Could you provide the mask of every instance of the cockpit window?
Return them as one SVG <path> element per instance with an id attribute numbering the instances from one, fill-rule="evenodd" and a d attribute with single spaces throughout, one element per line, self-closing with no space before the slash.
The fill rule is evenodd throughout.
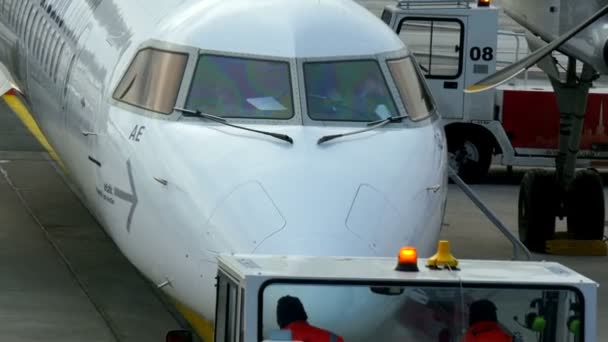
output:
<path id="1" fill-rule="evenodd" d="M 168 114 L 173 112 L 187 62 L 188 54 L 160 50 L 151 48 L 147 48 L 139 51 L 120 82 L 113 95 L 114 99 L 139 107 L 161 113 Z"/>
<path id="2" fill-rule="evenodd" d="M 306 97 L 309 115 L 313 120 L 330 121 L 373 121 L 399 115 L 383 75 L 377 61 L 373 60 L 314 62 L 304 64 L 304 73 L 306 89 Z"/>
<path id="3" fill-rule="evenodd" d="M 199 59 L 192 85 L 186 103 L 187 108 L 226 118 L 267 119 L 289 119 L 294 116 L 294 111 L 289 64 L 285 62 L 212 55 L 201 55 Z"/>
<path id="4" fill-rule="evenodd" d="M 407 57 L 402 59 L 392 61 L 388 61 L 388 66 L 408 114 L 412 120 L 420 120 L 426 118 L 433 111 L 434 107 L 433 101 L 423 82 L 423 78 L 419 71 L 414 64 L 411 57 Z"/>

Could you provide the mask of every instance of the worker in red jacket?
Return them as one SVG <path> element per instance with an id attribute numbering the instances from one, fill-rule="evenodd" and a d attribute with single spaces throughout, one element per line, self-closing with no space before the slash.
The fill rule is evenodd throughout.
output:
<path id="1" fill-rule="evenodd" d="M 289 330 L 291 333 L 291 340 L 306 342 L 344 342 L 343 338 L 329 331 L 310 325 L 307 321 L 308 317 L 300 300 L 296 297 L 289 296 L 285 296 L 280 298 L 277 305 L 277 323 L 282 330 Z"/>
<path id="2" fill-rule="evenodd" d="M 466 332 L 464 338 L 461 342 L 512 342 L 513 338 L 503 330 L 497 320 L 496 307 L 491 301 L 483 299 L 474 302 L 470 305 L 469 312 L 469 327 Z"/>

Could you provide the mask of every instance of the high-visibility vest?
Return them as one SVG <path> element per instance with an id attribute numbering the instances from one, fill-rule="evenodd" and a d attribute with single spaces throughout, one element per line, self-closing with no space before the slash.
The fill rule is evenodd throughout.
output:
<path id="1" fill-rule="evenodd" d="M 343 338 L 333 333 L 323 329 L 313 326 L 309 324 L 305 321 L 296 321 L 286 326 L 284 330 L 289 330 L 291 333 L 291 339 L 295 341 L 310 342 L 344 342 Z"/>
<path id="2" fill-rule="evenodd" d="M 466 331 L 465 336 L 462 342 L 513 342 L 513 338 L 509 335 L 502 329 L 498 323 L 489 321 L 482 321 L 474 324 Z"/>

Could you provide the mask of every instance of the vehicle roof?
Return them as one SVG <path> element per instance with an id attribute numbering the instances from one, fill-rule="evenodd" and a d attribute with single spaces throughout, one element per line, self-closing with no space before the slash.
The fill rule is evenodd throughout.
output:
<path id="1" fill-rule="evenodd" d="M 389 281 L 448 282 L 461 281 L 465 283 L 475 283 L 510 284 L 515 283 L 532 285 L 536 284 L 553 285 L 596 284 L 592 280 L 560 264 L 552 262 L 497 261 L 489 260 L 459 260 L 459 271 L 437 270 L 432 270 L 426 267 L 426 259 L 418 259 L 419 272 L 401 272 L 395 270 L 397 258 L 355 257 L 276 256 L 236 254 L 238 255 L 223 255 L 218 258 L 220 268 L 230 269 L 234 275 L 243 279 L 251 277 L 296 278 L 304 280 L 367 281 Z"/>
<path id="2" fill-rule="evenodd" d="M 204 49 L 237 53 L 294 58 L 308 58 L 334 56 L 348 56 L 371 55 L 404 49 L 404 44 L 388 26 L 370 12 L 352 0 L 204 0 L 187 0 L 157 26 L 158 39 Z"/>
<path id="3" fill-rule="evenodd" d="M 416 10 L 426 11 L 431 10 L 435 11 L 440 10 L 445 10 L 449 11 L 452 10 L 459 11 L 465 14 L 469 11 L 473 10 L 482 11 L 493 10 L 495 11 L 499 9 L 493 4 L 486 6 L 479 7 L 476 2 L 461 0 L 402 0 L 398 1 L 395 1 L 395 3 L 386 5 L 385 8 L 397 13 L 403 12 L 410 13 L 415 13 Z M 446 14 L 449 12 L 444 12 L 441 14 Z"/>

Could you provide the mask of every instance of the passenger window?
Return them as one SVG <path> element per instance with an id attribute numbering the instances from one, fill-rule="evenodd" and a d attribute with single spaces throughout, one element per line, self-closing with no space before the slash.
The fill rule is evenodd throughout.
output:
<path id="1" fill-rule="evenodd" d="M 420 120 L 428 117 L 434 108 L 434 104 L 429 92 L 424 83 L 424 81 L 410 56 L 402 59 L 387 62 L 392 76 L 399 92 L 400 96 L 409 116 L 412 120 Z"/>
<path id="2" fill-rule="evenodd" d="M 168 114 L 172 113 L 175 105 L 184 73 L 188 58 L 188 54 L 160 50 L 151 48 L 147 48 L 138 52 L 127 71 L 120 82 L 113 95 L 114 99 L 139 107 L 164 114 Z"/>
<path id="3" fill-rule="evenodd" d="M 33 52 L 35 46 L 34 42 L 36 41 L 36 34 L 38 26 L 40 23 L 40 15 L 39 13 L 37 9 L 35 15 L 31 27 L 30 25 L 29 42 L 29 52 Z"/>
<path id="4" fill-rule="evenodd" d="M 10 18 L 10 22 L 13 26 L 15 25 L 15 21 L 17 16 L 16 12 L 16 8 L 19 3 L 21 3 L 22 0 L 13 0 L 11 7 L 10 13 L 11 17 Z"/>
<path id="5" fill-rule="evenodd" d="M 24 14 L 23 16 L 27 3 L 26 1 L 23 1 L 19 6 L 17 14 L 18 15 L 17 20 L 16 26 L 16 30 L 18 33 L 19 35 L 22 25 L 23 27 L 23 22 Z"/>
<path id="6" fill-rule="evenodd" d="M 40 60 L 40 51 L 42 47 L 43 43 L 42 39 L 45 25 L 46 25 L 44 18 L 44 14 L 43 13 L 37 17 L 39 22 L 38 26 L 37 31 L 35 34 L 35 43 L 33 51 L 33 55 L 39 60 Z"/>
<path id="7" fill-rule="evenodd" d="M 22 24 L 20 28 L 20 38 L 21 36 L 23 40 L 24 39 L 27 27 L 27 23 L 28 23 L 33 11 L 33 6 L 30 2 L 30 4 L 28 4 L 26 12 L 24 12 L 24 16 L 22 22 Z"/>
<path id="8" fill-rule="evenodd" d="M 55 78 L 56 74 L 56 67 L 58 55 L 58 49 L 60 48 L 61 44 L 61 40 L 60 36 L 56 33 L 55 38 L 55 39 L 53 43 L 53 47 L 51 52 L 49 64 L 49 68 L 51 77 Z"/>
<path id="9" fill-rule="evenodd" d="M 52 49 L 54 45 L 54 43 L 56 39 L 55 34 L 53 30 L 49 30 L 49 33 L 46 39 L 45 50 L 43 58 L 43 65 L 45 69 L 45 70 L 51 77 L 51 65 L 50 65 Z"/>
<path id="10" fill-rule="evenodd" d="M 63 55 L 65 49 L 66 43 L 62 40 L 61 46 L 56 56 L 55 61 L 54 74 L 53 79 L 56 84 L 57 82 L 61 64 L 61 58 Z"/>
<path id="11" fill-rule="evenodd" d="M 405 18 L 401 22 L 397 31 L 400 37 L 408 47 L 414 54 L 425 76 L 429 78 L 434 78 L 453 79 L 459 77 L 461 72 L 463 36 L 462 37 L 463 26 L 461 22 L 457 20 L 421 19 L 413 19 Z"/>
<path id="12" fill-rule="evenodd" d="M 194 78 L 187 99 L 187 108 L 227 118 L 278 119 L 289 119 L 294 116 L 289 64 L 286 62 L 211 55 L 202 55 L 199 59 Z"/>
<path id="13" fill-rule="evenodd" d="M 46 54 L 48 41 L 50 37 L 50 33 L 49 26 L 45 17 L 44 20 L 43 27 L 44 31 L 42 32 L 41 33 L 40 40 L 40 44 L 37 57 L 40 63 L 43 63 L 45 54 Z M 44 64 L 41 65 L 44 66 Z"/>
<path id="14" fill-rule="evenodd" d="M 34 21 L 38 14 L 36 8 L 32 7 L 28 16 L 26 23 L 25 42 L 25 47 L 29 49 L 31 43 L 33 30 L 33 25 Z"/>

